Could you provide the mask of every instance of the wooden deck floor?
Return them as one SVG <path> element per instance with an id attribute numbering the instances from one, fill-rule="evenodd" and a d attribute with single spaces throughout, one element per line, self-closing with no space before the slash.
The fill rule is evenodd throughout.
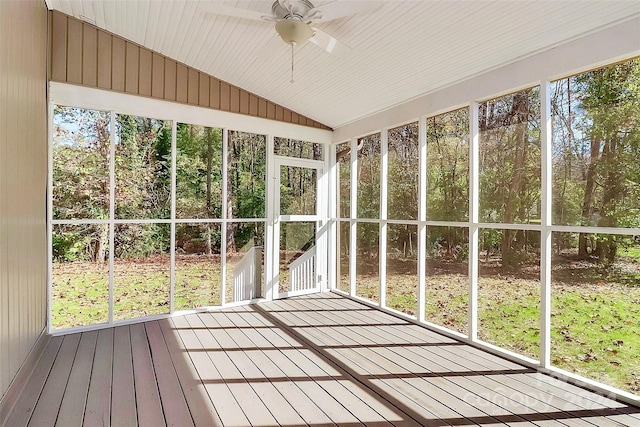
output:
<path id="1" fill-rule="evenodd" d="M 30 381 L 8 420 L 7 426 L 163 426 L 250 426 L 358 425 L 377 426 L 507 425 L 640 426 L 640 408 L 630 407 L 557 380 L 334 294 L 321 294 L 175 318 L 52 338 Z"/>

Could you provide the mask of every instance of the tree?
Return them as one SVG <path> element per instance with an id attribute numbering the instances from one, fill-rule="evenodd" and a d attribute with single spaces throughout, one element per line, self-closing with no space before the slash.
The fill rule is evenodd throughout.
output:
<path id="1" fill-rule="evenodd" d="M 151 118 L 117 114 L 116 119 L 115 164 L 115 218 L 120 219 L 168 219 L 171 214 L 171 123 Z M 132 258 L 144 257 L 166 252 L 170 228 L 162 224 L 132 224 L 115 227 L 115 245 L 113 249 L 117 257 Z"/>
<path id="2" fill-rule="evenodd" d="M 461 109 L 427 119 L 427 216 L 429 220 L 459 221 L 466 221 L 468 217 L 469 181 L 469 124 L 468 113 L 466 109 Z"/>
<path id="3" fill-rule="evenodd" d="M 605 227 L 637 227 L 640 223 L 640 167 L 637 160 L 640 154 L 640 60 L 636 59 L 608 67 L 588 72 L 556 82 L 552 103 L 554 115 L 554 222 L 562 224 L 600 226 Z M 579 238 L 579 256 L 585 259 L 593 257 L 600 262 L 614 262 L 619 244 L 614 237 L 607 235 L 594 238 L 583 232 Z"/>
<path id="4" fill-rule="evenodd" d="M 418 199 L 419 173 L 418 166 L 419 156 L 418 123 L 413 123 L 389 130 L 388 137 L 388 170 L 387 191 L 388 199 L 387 212 L 388 218 L 418 220 Z"/>
<path id="5" fill-rule="evenodd" d="M 508 223 L 528 223 L 539 221 L 540 215 L 541 172 L 540 165 L 540 109 L 539 88 L 535 88 L 508 95 L 480 104 L 480 181 L 480 221 Z M 505 230 L 502 234 L 501 247 L 502 263 L 506 266 L 517 265 L 521 253 L 526 247 L 527 238 L 525 231 Z"/>
<path id="6" fill-rule="evenodd" d="M 176 216 L 180 218 L 222 218 L 222 129 L 179 123 L 177 127 Z M 219 229 L 212 223 L 207 223 L 199 227 L 183 227 L 175 233 L 178 246 L 189 241 L 192 248 L 201 248 L 206 254 L 211 255 L 220 250 L 220 236 Z"/>
<path id="7" fill-rule="evenodd" d="M 179 123 L 177 128 L 176 213 L 177 218 L 221 218 L 222 196 L 222 129 Z"/>
<path id="8" fill-rule="evenodd" d="M 109 219 L 109 171 L 110 137 L 109 116 L 106 112 L 68 107 L 56 106 L 54 110 L 53 127 L 53 214 L 55 219 Z M 54 252 L 57 258 L 82 257 L 87 256 L 94 262 L 104 262 L 107 257 L 108 227 L 79 227 L 75 233 L 67 230 L 61 235 L 54 236 Z M 76 250 L 79 244 L 82 248 L 83 255 Z M 75 242 L 68 240 L 75 235 Z"/>
<path id="9" fill-rule="evenodd" d="M 264 218 L 266 213 L 265 208 L 266 192 L 266 136 L 233 131 L 229 135 L 229 151 L 227 189 L 227 211 L 228 218 Z M 234 227 L 232 223 L 227 223 L 227 239 L 226 246 L 228 252 L 235 252 L 239 246 L 237 240 L 247 239 L 245 235 L 238 234 L 240 229 L 243 233 L 250 232 L 257 236 L 261 233 L 255 226 L 253 230 L 239 227 Z"/>
<path id="10" fill-rule="evenodd" d="M 357 218 L 379 218 L 380 204 L 380 157 L 381 153 L 380 142 L 380 133 L 361 138 L 357 143 L 363 146 L 357 153 L 358 164 L 357 183 Z"/>
<path id="11" fill-rule="evenodd" d="M 351 202 L 351 152 L 350 143 L 346 142 L 338 145 L 336 148 L 336 160 L 338 163 L 339 172 L 338 173 L 337 196 L 339 207 L 339 216 L 342 218 L 349 218 L 351 214 L 350 210 Z"/>
<path id="12" fill-rule="evenodd" d="M 625 193 L 626 187 L 638 187 L 637 172 L 628 170 L 627 164 L 637 164 L 640 151 L 640 132 L 638 128 L 640 121 L 640 61 L 636 60 L 582 74 L 576 77 L 576 82 L 582 90 L 582 105 L 591 124 L 587 132 L 591 147 L 590 166 L 586 181 L 585 197 L 583 207 L 583 220 L 587 220 L 595 212 L 594 201 L 594 192 L 596 185 L 602 186 L 599 200 L 597 225 L 605 227 L 628 226 L 624 222 L 639 223 L 638 216 L 628 217 L 629 211 L 638 213 L 639 206 L 625 203 L 630 200 Z M 617 251 L 617 245 L 613 235 L 603 239 L 598 239 L 594 254 L 600 261 L 613 262 Z M 581 238 L 580 249 L 581 255 L 586 256 L 585 238 Z"/>

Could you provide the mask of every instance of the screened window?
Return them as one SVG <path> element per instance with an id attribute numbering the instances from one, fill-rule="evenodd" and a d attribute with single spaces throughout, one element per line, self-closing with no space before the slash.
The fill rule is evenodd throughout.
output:
<path id="1" fill-rule="evenodd" d="M 480 152 L 480 221 L 492 223 L 534 223 L 540 221 L 541 179 L 540 127 L 540 107 L 539 88 L 535 87 L 484 102 L 479 105 Z"/>
<path id="2" fill-rule="evenodd" d="M 427 219 L 442 221 L 464 221 L 468 220 L 469 204 L 469 126 L 468 109 L 461 109 L 427 118 L 427 187 L 426 204 Z"/>
<path id="3" fill-rule="evenodd" d="M 358 164 L 357 182 L 357 218 L 380 218 L 380 172 L 381 148 L 380 133 L 362 138 L 358 140 L 357 164 Z"/>

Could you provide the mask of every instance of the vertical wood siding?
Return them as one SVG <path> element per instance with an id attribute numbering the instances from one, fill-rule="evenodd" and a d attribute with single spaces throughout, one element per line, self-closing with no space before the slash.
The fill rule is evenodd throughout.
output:
<path id="1" fill-rule="evenodd" d="M 46 92 L 47 10 L 43 0 L 0 2 L 0 397 L 4 395 L 45 327 L 46 319 L 47 271 L 46 205 L 47 159 L 47 113 Z M 83 63 L 81 57 L 72 60 L 68 65 L 69 80 L 77 81 L 82 78 Z M 73 46 L 81 48 L 94 42 L 96 33 L 73 41 Z M 3 413 L 0 409 L 0 425 Z M 64 37 L 63 33 L 55 37 Z"/>
<path id="2" fill-rule="evenodd" d="M 57 11 L 52 11 L 50 79 L 54 81 L 70 83 L 144 96 L 259 117 L 324 129 L 331 129 L 322 124 L 211 76 L 180 63 Z"/>

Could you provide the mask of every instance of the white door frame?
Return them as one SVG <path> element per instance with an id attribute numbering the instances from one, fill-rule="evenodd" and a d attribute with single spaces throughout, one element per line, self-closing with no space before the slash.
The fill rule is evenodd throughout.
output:
<path id="1" fill-rule="evenodd" d="M 278 156 L 274 156 L 272 175 L 271 179 L 273 183 L 272 217 L 268 220 L 273 224 L 273 235 L 271 255 L 271 266 L 273 289 L 273 298 L 276 299 L 312 293 L 321 292 L 327 288 L 327 247 L 328 225 L 328 177 L 325 171 L 325 162 L 321 160 L 313 160 Z M 318 283 L 313 289 L 280 293 L 279 287 L 280 249 L 280 226 L 281 222 L 316 222 L 316 235 L 315 276 Z M 280 208 L 280 170 L 282 166 L 288 166 L 315 169 L 317 173 L 316 202 L 316 215 L 281 215 Z"/>

